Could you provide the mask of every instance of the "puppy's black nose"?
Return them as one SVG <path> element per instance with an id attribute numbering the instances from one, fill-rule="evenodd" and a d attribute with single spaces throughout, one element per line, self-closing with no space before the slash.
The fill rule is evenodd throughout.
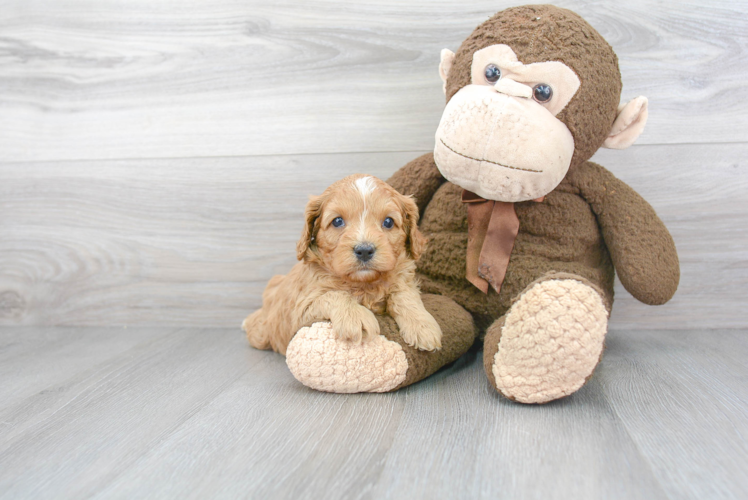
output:
<path id="1" fill-rule="evenodd" d="M 358 260 L 364 262 L 368 262 L 373 256 L 375 252 L 375 246 L 369 243 L 364 243 L 358 245 L 354 247 L 354 252 Z"/>

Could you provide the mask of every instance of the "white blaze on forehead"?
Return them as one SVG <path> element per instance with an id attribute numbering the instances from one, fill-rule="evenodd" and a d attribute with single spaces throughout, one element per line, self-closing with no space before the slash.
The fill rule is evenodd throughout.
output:
<path id="1" fill-rule="evenodd" d="M 359 192 L 364 200 L 366 196 L 374 191 L 376 187 L 373 178 L 369 176 L 365 176 L 367 177 L 362 177 L 356 180 L 355 183 L 356 188 Z"/>
<path id="2" fill-rule="evenodd" d="M 376 189 L 376 186 L 373 178 L 369 176 L 358 178 L 354 183 L 362 198 L 364 206 L 361 215 L 358 236 L 359 241 L 363 241 L 365 237 L 365 219 L 367 214 L 366 197 Z"/>

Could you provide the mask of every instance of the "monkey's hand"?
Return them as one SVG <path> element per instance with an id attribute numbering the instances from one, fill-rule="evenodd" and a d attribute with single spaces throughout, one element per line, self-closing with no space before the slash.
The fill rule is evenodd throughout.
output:
<path id="1" fill-rule="evenodd" d="M 624 287 L 636 298 L 642 302 L 652 305 L 664 304 L 673 296 L 678 286 L 680 274 L 678 255 L 671 235 L 650 204 L 631 188 L 604 168 L 591 162 L 578 166 L 571 179 L 588 202 L 596 216 L 616 271 Z"/>

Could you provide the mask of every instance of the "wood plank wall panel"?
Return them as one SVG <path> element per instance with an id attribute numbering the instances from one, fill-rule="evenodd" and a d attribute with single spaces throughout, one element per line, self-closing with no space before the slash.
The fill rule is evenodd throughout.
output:
<path id="1" fill-rule="evenodd" d="M 0 225 L 4 232 L 0 244 L 0 324 L 40 324 L 113 325 L 158 324 L 238 326 L 249 311 L 259 306 L 265 283 L 274 274 L 287 272 L 295 262 L 295 245 L 300 233 L 308 194 L 320 194 L 330 181 L 358 171 L 385 177 L 414 156 L 411 152 L 373 154 L 155 160 L 99 161 L 0 165 Z"/>
<path id="2" fill-rule="evenodd" d="M 444 101 L 436 68 L 441 47 L 454 49 L 476 25 L 500 9 L 525 2 L 485 0 L 460 4 L 451 0 L 376 1 L 358 2 L 289 0 L 274 2 L 222 0 L 207 2 L 177 0 L 7 1 L 0 10 L 0 161 L 236 156 L 241 155 L 430 150 Z M 731 0 L 647 2 L 643 0 L 590 2 L 578 0 L 557 2 L 581 14 L 610 42 L 620 57 L 626 99 L 645 94 L 651 101 L 650 124 L 640 144 L 704 143 L 744 141 L 748 124 L 746 80 L 748 22 L 744 3 Z"/>
<path id="3" fill-rule="evenodd" d="M 295 262 L 295 243 L 301 230 L 303 209 L 308 194 L 319 194 L 331 180 L 356 172 L 368 172 L 384 178 L 421 152 L 409 152 L 196 159 L 97 161 L 0 165 L 0 301 L 0 324 L 238 326 L 247 313 L 260 305 L 261 292 L 271 275 L 286 272 Z M 635 146 L 625 151 L 605 151 L 594 158 L 636 189 L 653 205 L 673 233 L 682 263 L 681 289 L 669 304 L 659 307 L 643 306 L 619 286 L 611 326 L 678 328 L 746 326 L 743 309 L 748 290 L 748 206 L 743 199 L 748 186 L 748 145 L 719 145 Z"/>
<path id="4" fill-rule="evenodd" d="M 413 157 L 430 149 L 444 101 L 436 68 L 441 47 L 456 48 L 471 29 L 499 9 L 522 2 L 473 2 L 464 6 L 442 0 L 398 2 L 283 1 L 274 3 L 219 0 L 214 2 L 43 0 L 5 2 L 0 10 L 0 292 L 0 325 L 134 325 L 233 326 L 258 305 L 267 278 L 290 269 L 306 196 L 349 173 L 366 172 L 385 178 Z M 748 320 L 742 309 L 748 286 L 746 167 L 748 17 L 742 4 L 721 0 L 702 2 L 585 2 L 576 0 L 557 3 L 580 13 L 604 35 L 620 56 L 626 99 L 642 94 L 650 98 L 650 121 L 638 145 L 624 152 L 602 151 L 598 160 L 643 194 L 662 215 L 676 239 L 683 266 L 681 289 L 666 307 L 644 307 L 619 288 L 611 324 L 623 327 L 744 327 Z"/>

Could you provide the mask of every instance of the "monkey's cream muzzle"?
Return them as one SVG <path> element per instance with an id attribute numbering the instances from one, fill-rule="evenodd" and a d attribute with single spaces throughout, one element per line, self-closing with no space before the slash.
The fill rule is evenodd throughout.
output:
<path id="1" fill-rule="evenodd" d="M 574 140 L 567 127 L 548 110 L 531 99 L 531 87 L 503 77 L 495 86 L 470 84 L 464 87 L 451 98 L 446 107 L 437 130 L 434 158 L 441 173 L 449 181 L 490 200 L 513 202 L 532 200 L 546 195 L 560 183 L 568 171 L 574 151 Z"/>

